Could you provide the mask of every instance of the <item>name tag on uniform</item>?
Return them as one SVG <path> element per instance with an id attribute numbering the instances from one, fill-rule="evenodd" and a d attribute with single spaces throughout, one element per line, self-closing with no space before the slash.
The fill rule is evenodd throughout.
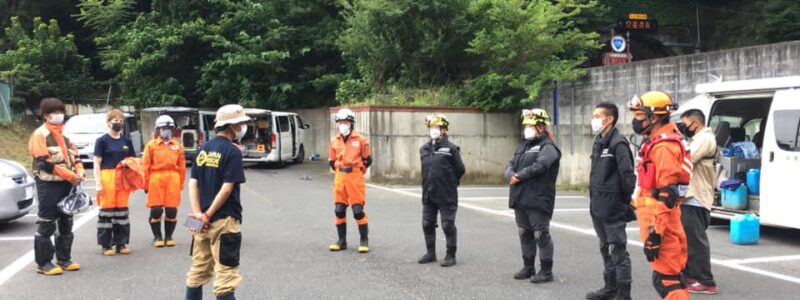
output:
<path id="1" fill-rule="evenodd" d="M 450 152 L 450 148 L 444 147 L 442 148 L 440 148 L 435 151 L 436 154 L 451 155 L 453 155 Z"/>
<path id="2" fill-rule="evenodd" d="M 170 148 L 174 151 L 180 150 L 178 149 L 180 148 L 176 145 L 174 145 Z"/>
<path id="3" fill-rule="evenodd" d="M 604 148 L 600 157 L 603 158 L 614 157 L 614 154 L 609 153 L 609 149 L 607 147 L 605 150 Z"/>
<path id="4" fill-rule="evenodd" d="M 358 141 L 353 141 L 352 144 L 353 147 L 358 147 L 360 146 L 360 142 Z"/>
<path id="5" fill-rule="evenodd" d="M 531 148 L 527 151 L 525 152 L 527 153 L 531 153 L 540 152 L 541 146 L 537 145 L 538 146 L 535 146 Z"/>

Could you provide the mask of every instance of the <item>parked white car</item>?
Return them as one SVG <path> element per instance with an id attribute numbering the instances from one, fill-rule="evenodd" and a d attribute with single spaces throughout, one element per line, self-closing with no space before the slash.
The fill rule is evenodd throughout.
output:
<path id="1" fill-rule="evenodd" d="M 81 160 L 87 166 L 93 164 L 94 160 L 94 148 L 96 140 L 108 131 L 106 117 L 105 113 L 76 115 L 69 118 L 64 126 L 64 134 L 77 149 Z M 137 155 L 141 154 L 142 148 L 142 137 L 138 127 L 135 115 L 129 113 L 125 113 L 125 128 L 123 134 L 131 139 Z"/>
<path id="2" fill-rule="evenodd" d="M 35 200 L 35 181 L 25 168 L 19 164 L 10 160 L 0 159 L 0 223 L 8 222 L 19 218 L 26 215 L 33 208 Z"/>

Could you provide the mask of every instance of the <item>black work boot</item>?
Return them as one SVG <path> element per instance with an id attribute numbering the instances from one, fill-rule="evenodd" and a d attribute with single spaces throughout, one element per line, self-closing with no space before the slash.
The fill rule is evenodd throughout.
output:
<path id="1" fill-rule="evenodd" d="M 169 247 L 173 247 L 176 246 L 176 242 L 173 240 L 172 236 L 175 230 L 177 223 L 178 222 L 170 221 L 165 221 L 164 223 L 165 235 L 165 246 Z"/>
<path id="2" fill-rule="evenodd" d="M 631 290 L 631 284 L 629 283 L 627 284 L 619 284 L 616 297 L 613 298 L 613 300 L 630 300 L 632 299 L 630 294 Z"/>
<path id="3" fill-rule="evenodd" d="M 337 224 L 336 226 L 339 239 L 336 243 L 329 246 L 330 251 L 339 251 L 347 249 L 346 236 L 346 223 L 342 223 L 344 224 Z"/>
<path id="4" fill-rule="evenodd" d="M 554 277 L 552 273 L 553 260 L 541 260 L 541 269 L 536 275 L 535 274 L 531 280 L 532 283 L 542 283 L 554 281 Z"/>
<path id="5" fill-rule="evenodd" d="M 535 272 L 535 263 L 534 258 L 529 258 L 523 257 L 524 265 L 524 267 L 514 275 L 514 278 L 518 280 L 529 279 Z"/>
<path id="6" fill-rule="evenodd" d="M 456 264 L 456 260 L 455 255 L 456 250 L 453 246 L 453 248 L 448 248 L 445 259 L 444 260 L 440 265 L 443 267 L 448 267 L 452 266 Z"/>
<path id="7" fill-rule="evenodd" d="M 605 284 L 604 287 L 598 290 L 590 292 L 586 294 L 586 299 L 593 300 L 608 300 L 613 299 L 617 292 L 617 287 L 615 277 L 614 279 L 615 274 L 608 275 L 604 274 L 604 280 Z"/>
<path id="8" fill-rule="evenodd" d="M 161 223 L 160 221 L 155 223 L 151 222 L 150 224 L 152 232 L 153 232 L 154 238 L 153 246 L 159 248 L 165 246 L 164 241 L 162 236 L 161 227 Z"/>
<path id="9" fill-rule="evenodd" d="M 358 252 L 361 253 L 365 253 L 369 252 L 368 237 L 368 224 L 359 225 L 360 240 L 360 244 L 358 248 Z"/>

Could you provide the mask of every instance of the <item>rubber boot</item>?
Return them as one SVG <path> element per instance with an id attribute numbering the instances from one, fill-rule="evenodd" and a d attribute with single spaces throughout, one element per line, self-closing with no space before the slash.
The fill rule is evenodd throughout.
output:
<path id="1" fill-rule="evenodd" d="M 586 299 L 593 300 L 608 300 L 613 299 L 617 292 L 617 286 L 615 278 L 615 274 L 604 274 L 604 280 L 605 284 L 604 287 L 598 290 L 590 292 L 586 294 Z"/>
<path id="2" fill-rule="evenodd" d="M 169 247 L 173 247 L 176 246 L 176 242 L 173 240 L 172 236 L 175 230 L 177 222 L 171 221 L 165 221 L 164 223 L 165 235 L 165 246 Z"/>
<path id="3" fill-rule="evenodd" d="M 536 275 L 535 274 L 531 280 L 532 283 L 542 283 L 554 281 L 554 277 L 552 273 L 553 260 L 541 260 L 541 269 Z"/>
<path id="4" fill-rule="evenodd" d="M 336 226 L 339 239 L 336 243 L 329 246 L 330 251 L 339 251 L 347 249 L 346 236 L 346 223 L 342 223 L 344 224 L 337 224 Z"/>
<path id="5" fill-rule="evenodd" d="M 361 253 L 365 253 L 369 252 L 368 237 L 368 224 L 359 225 L 360 240 L 360 244 L 358 248 L 358 252 Z"/>
<path id="6" fill-rule="evenodd" d="M 234 300 L 236 299 L 234 294 L 233 292 L 228 294 L 217 296 L 216 299 L 219 300 Z"/>
<path id="7" fill-rule="evenodd" d="M 535 262 L 533 258 L 529 258 L 523 257 L 523 260 L 524 264 L 523 268 L 514 275 L 514 278 L 518 280 L 529 279 L 535 272 Z"/>
<path id="8" fill-rule="evenodd" d="M 161 227 L 161 221 L 153 223 L 151 220 L 150 226 L 154 236 L 154 239 L 153 246 L 159 248 L 164 246 L 164 241 L 162 236 Z"/>
<path id="9" fill-rule="evenodd" d="M 186 289 L 185 296 L 184 300 L 202 300 L 202 292 L 203 294 L 202 286 L 198 287 L 191 288 L 193 287 L 187 287 Z"/>
<path id="10" fill-rule="evenodd" d="M 63 269 L 61 267 L 53 265 L 52 263 L 48 262 L 41 266 L 37 267 L 36 272 L 47 276 L 61 275 L 63 273 Z"/>
<path id="11" fill-rule="evenodd" d="M 426 252 L 418 261 L 419 264 L 425 264 L 434 262 L 438 259 L 436 258 L 435 245 L 435 235 L 425 234 L 424 235 L 426 247 Z"/>
<path id="12" fill-rule="evenodd" d="M 619 284 L 616 297 L 613 298 L 613 300 L 630 300 L 632 299 L 630 294 L 631 290 L 631 284 L 629 283 L 627 284 Z"/>
<path id="13" fill-rule="evenodd" d="M 440 265 L 443 267 L 448 267 L 452 266 L 456 264 L 456 256 L 455 258 L 456 248 L 454 247 L 448 247 L 446 254 L 446 256 L 442 263 Z"/>

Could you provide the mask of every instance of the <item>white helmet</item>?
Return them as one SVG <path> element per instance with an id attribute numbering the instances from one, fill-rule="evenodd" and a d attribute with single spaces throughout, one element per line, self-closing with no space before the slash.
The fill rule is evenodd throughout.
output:
<path id="1" fill-rule="evenodd" d="M 155 127 L 157 128 L 164 127 L 175 127 L 175 123 L 173 119 L 168 115 L 162 115 L 157 118 L 157 119 L 155 123 Z"/>
<path id="2" fill-rule="evenodd" d="M 336 114 L 334 119 L 336 123 L 337 122 L 344 120 L 346 120 L 354 123 L 355 121 L 355 116 L 353 112 L 349 109 L 347 108 L 341 108 Z"/>

